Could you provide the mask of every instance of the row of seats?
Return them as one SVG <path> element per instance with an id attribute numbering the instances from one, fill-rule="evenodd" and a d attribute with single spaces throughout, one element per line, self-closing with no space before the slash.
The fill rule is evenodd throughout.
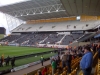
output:
<path id="1" fill-rule="evenodd" d="M 74 60 L 72 60 L 71 64 L 72 68 L 71 66 L 72 70 L 72 72 L 68 75 L 76 75 L 78 67 L 79 67 L 79 62 L 81 58 L 79 57 L 75 58 Z M 59 67 L 59 69 L 58 67 L 54 75 L 60 75 L 58 74 L 63 75 L 67 75 L 68 73 L 67 72 L 67 68 L 68 70 L 67 66 L 63 68 L 62 67 L 62 62 L 60 62 Z M 50 64 L 49 66 L 47 66 L 48 69 L 46 74 L 44 75 L 48 74 L 46 75 L 52 75 L 52 68 Z M 37 72 L 38 70 L 34 72 L 36 74 L 34 75 L 38 75 Z M 26 74 L 29 75 L 33 75 L 31 74 Z M 41 70 L 43 69 L 38 69 Z M 61 71 L 61 69 L 62 69 L 62 70 Z"/>
<path id="2" fill-rule="evenodd" d="M 95 74 L 93 75 L 100 75 L 100 59 L 98 59 L 98 63 L 95 68 Z"/>
<path id="3" fill-rule="evenodd" d="M 15 35 L 11 35 L 4 38 L 0 40 L 2 42 L 6 42 L 17 43 L 21 45 L 30 45 L 43 44 L 58 44 L 56 43 L 60 41 L 60 44 L 63 45 L 68 45 L 69 44 L 83 35 L 84 34 L 78 34 L 66 35 L 65 37 L 65 34 L 56 34 L 58 33 L 52 34 L 48 34 L 44 33 L 46 34 L 27 34 Z"/>

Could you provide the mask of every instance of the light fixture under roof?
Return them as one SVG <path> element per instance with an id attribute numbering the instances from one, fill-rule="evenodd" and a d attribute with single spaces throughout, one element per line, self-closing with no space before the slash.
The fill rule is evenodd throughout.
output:
<path id="1" fill-rule="evenodd" d="M 23 16 L 22 14 L 21 16 Z"/>
<path id="2" fill-rule="evenodd" d="M 50 13 L 50 11 L 47 12 Z"/>
<path id="3" fill-rule="evenodd" d="M 58 12 L 58 9 L 55 11 Z"/>
<path id="4" fill-rule="evenodd" d="M 40 12 L 41 14 L 43 13 L 41 12 Z"/>
<path id="5" fill-rule="evenodd" d="M 33 14 L 35 15 L 35 11 Z"/>
<path id="6" fill-rule="evenodd" d="M 28 13 L 27 15 L 29 15 Z"/>

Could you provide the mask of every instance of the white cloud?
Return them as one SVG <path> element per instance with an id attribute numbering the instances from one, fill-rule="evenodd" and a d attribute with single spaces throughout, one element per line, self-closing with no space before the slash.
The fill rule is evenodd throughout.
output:
<path id="1" fill-rule="evenodd" d="M 29 0 L 0 0 L 0 6 L 2 6 L 12 4 L 22 2 L 27 1 Z"/>
<path id="2" fill-rule="evenodd" d="M 6 17 L 3 13 L 0 12 L 0 27 L 2 27 L 6 28 L 6 34 L 10 34 L 9 29 L 7 24 Z M 27 1 L 30 1 L 28 0 L 0 0 L 0 6 L 3 6 L 16 3 Z"/>
<path id="3" fill-rule="evenodd" d="M 9 34 L 10 33 L 8 28 L 5 15 L 2 13 L 0 13 L 0 27 L 2 27 L 6 28 L 6 34 Z"/>

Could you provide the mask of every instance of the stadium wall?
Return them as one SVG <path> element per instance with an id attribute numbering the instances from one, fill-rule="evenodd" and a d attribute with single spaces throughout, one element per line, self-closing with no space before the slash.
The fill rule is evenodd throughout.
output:
<path id="1" fill-rule="evenodd" d="M 72 48 L 85 45 L 90 44 L 90 42 L 75 42 L 71 44 L 70 43 L 69 47 L 74 47 Z"/>
<path id="2" fill-rule="evenodd" d="M 45 23 L 50 22 L 48 23 L 52 22 L 56 22 L 69 21 L 76 20 L 76 17 L 66 17 L 64 18 L 55 18 L 49 19 L 37 20 L 30 20 L 25 23 L 28 24 L 32 24 L 41 23 Z"/>
<path id="3" fill-rule="evenodd" d="M 62 22 L 48 23 L 34 24 L 25 24 L 21 25 L 10 32 L 41 32 L 54 31 L 70 31 L 83 30 L 87 30 L 96 28 L 100 23 L 100 21 L 89 21 L 85 22 L 75 21 L 65 21 L 67 22 Z"/>
<path id="4" fill-rule="evenodd" d="M 100 20 L 100 16 L 91 16 L 85 15 L 81 15 L 80 21 L 89 21 Z"/>
<path id="5" fill-rule="evenodd" d="M 69 45 L 59 45 L 47 44 L 48 45 L 44 44 L 39 44 L 40 47 L 48 47 L 52 48 L 50 47 L 55 48 L 67 48 L 65 47 Z"/>

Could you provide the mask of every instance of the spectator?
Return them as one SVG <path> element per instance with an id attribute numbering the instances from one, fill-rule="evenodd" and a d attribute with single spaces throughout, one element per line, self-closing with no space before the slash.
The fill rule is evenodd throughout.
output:
<path id="1" fill-rule="evenodd" d="M 1 56 L 0 65 L 2 68 L 3 66 L 4 59 L 3 56 Z"/>
<path id="2" fill-rule="evenodd" d="M 100 46 L 99 44 L 98 51 L 98 57 L 100 60 Z"/>
<path id="3" fill-rule="evenodd" d="M 90 52 L 90 47 L 86 46 L 84 49 L 84 52 L 85 54 L 82 58 L 80 62 L 80 68 L 82 69 L 83 73 L 83 75 L 91 75 L 92 66 L 93 60 L 93 55 L 91 51 Z"/>
<path id="4" fill-rule="evenodd" d="M 67 52 L 67 56 L 66 65 L 68 68 L 68 73 L 71 73 L 71 63 L 72 57 L 70 53 L 71 52 Z"/>
<path id="5" fill-rule="evenodd" d="M 58 63 L 58 59 L 56 58 L 54 59 L 56 64 L 56 68 L 57 70 Z"/>
<path id="6" fill-rule="evenodd" d="M 94 55 L 96 52 L 96 44 L 94 44 L 93 49 Z"/>
<path id="7" fill-rule="evenodd" d="M 64 68 L 66 65 L 66 61 L 67 57 L 65 53 L 64 56 L 63 54 L 61 59 L 62 61 L 62 67 Z"/>
<path id="8" fill-rule="evenodd" d="M 10 59 L 9 55 L 6 59 L 6 66 L 10 65 L 9 64 Z"/>
<path id="9" fill-rule="evenodd" d="M 1 58 L 0 61 L 0 67 L 3 67 L 3 62 Z"/>
<path id="10" fill-rule="evenodd" d="M 40 58 L 42 66 L 43 66 L 44 57 L 42 55 L 41 58 Z"/>
<path id="11" fill-rule="evenodd" d="M 42 75 L 46 75 L 47 73 L 47 68 L 45 66 L 42 71 Z"/>
<path id="12" fill-rule="evenodd" d="M 12 69 L 15 65 L 15 58 L 14 56 L 11 60 L 11 63 Z"/>
<path id="13" fill-rule="evenodd" d="M 37 75 L 42 75 L 41 71 L 39 70 L 38 69 Z"/>
<path id="14" fill-rule="evenodd" d="M 58 64 L 60 64 L 60 56 L 58 54 Z"/>
<path id="15" fill-rule="evenodd" d="M 77 55 L 78 57 L 82 57 L 82 54 L 78 51 L 77 50 Z"/>
<path id="16" fill-rule="evenodd" d="M 52 61 L 53 57 L 50 57 L 50 61 L 52 65 Z"/>
<path id="17" fill-rule="evenodd" d="M 52 75 L 54 75 L 54 74 L 56 70 L 56 65 L 57 65 L 54 59 L 53 60 L 51 65 L 52 67 Z"/>

